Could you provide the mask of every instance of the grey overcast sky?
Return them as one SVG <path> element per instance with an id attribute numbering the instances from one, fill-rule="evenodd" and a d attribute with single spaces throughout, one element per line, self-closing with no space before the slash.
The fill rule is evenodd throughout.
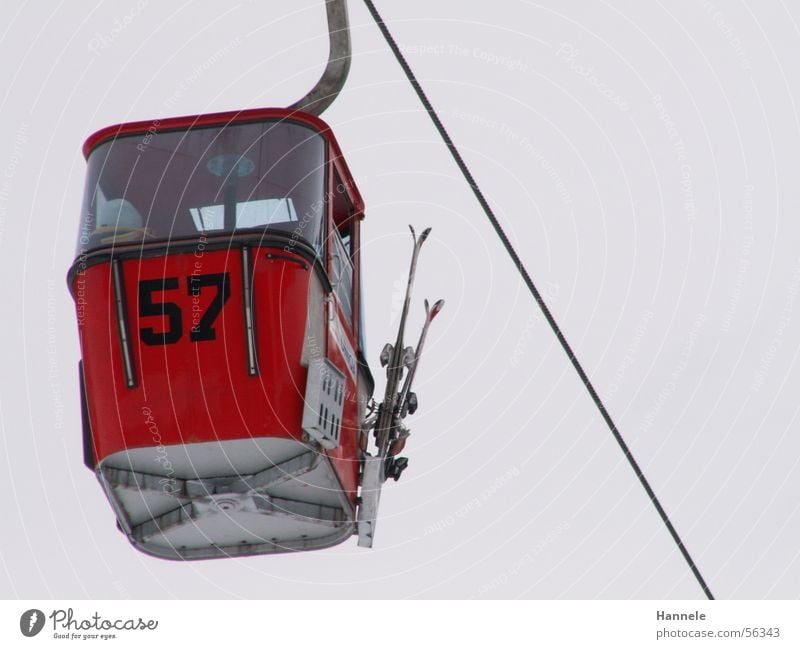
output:
<path id="1" fill-rule="evenodd" d="M 418 386 L 421 410 L 411 418 L 410 470 L 385 488 L 374 550 L 350 542 L 323 552 L 182 564 L 160 561 L 134 551 L 120 533 L 95 477 L 82 466 L 77 374 L 79 352 L 74 311 L 64 278 L 72 258 L 83 183 L 82 141 L 99 127 L 122 121 L 292 103 L 318 79 L 328 51 L 322 0 L 157 3 L 140 0 L 79 3 L 11 0 L 0 28 L 0 306 L 0 467 L 4 496 L 0 502 L 0 597 L 13 598 L 701 598 L 702 592 L 508 259 L 360 1 L 350 1 L 354 56 L 347 88 L 323 117 L 334 129 L 367 203 L 364 258 L 369 358 L 377 373 L 377 353 L 394 334 L 409 251 L 408 223 L 434 229 L 420 262 L 412 331 L 421 321 L 423 297 L 448 300 L 432 331 Z M 788 2 L 464 1 L 377 2 L 431 98 L 717 598 L 796 598 L 800 593 L 800 438 L 798 431 L 800 240 L 800 11 Z"/>

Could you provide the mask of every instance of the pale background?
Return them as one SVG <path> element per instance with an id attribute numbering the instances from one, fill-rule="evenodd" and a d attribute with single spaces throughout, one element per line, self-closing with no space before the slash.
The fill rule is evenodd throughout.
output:
<path id="1" fill-rule="evenodd" d="M 0 27 L 0 333 L 0 485 L 0 596 L 7 598 L 697 598 L 703 594 L 517 274 L 360 1 L 350 1 L 355 59 L 346 89 L 324 117 L 334 129 L 367 203 L 364 257 L 369 355 L 378 379 L 377 352 L 394 334 L 410 245 L 407 223 L 434 228 L 419 267 L 412 338 L 421 319 L 423 297 L 448 301 L 432 331 L 418 386 L 421 409 L 411 420 L 410 469 L 384 491 L 375 549 L 366 551 L 353 542 L 315 553 L 182 564 L 153 559 L 133 550 L 115 527 L 111 508 L 82 459 L 76 368 L 79 354 L 74 314 L 64 278 L 72 257 L 83 183 L 82 140 L 95 129 L 122 121 L 292 103 L 315 82 L 328 52 L 322 0 L 184 3 L 11 1 Z M 800 593 L 800 441 L 798 435 L 800 208 L 800 11 L 781 1 L 757 2 L 474 2 L 406 0 L 378 5 L 554 313 L 717 598 L 796 598 Z"/>

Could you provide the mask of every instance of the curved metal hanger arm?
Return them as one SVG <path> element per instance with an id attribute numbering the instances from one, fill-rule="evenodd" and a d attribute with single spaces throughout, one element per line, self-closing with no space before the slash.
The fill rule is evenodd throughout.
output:
<path id="1" fill-rule="evenodd" d="M 325 0 L 330 43 L 328 63 L 321 77 L 315 86 L 300 100 L 289 106 L 290 109 L 302 110 L 319 116 L 335 100 L 345 83 L 349 72 L 351 59 L 351 44 L 346 0 Z"/>

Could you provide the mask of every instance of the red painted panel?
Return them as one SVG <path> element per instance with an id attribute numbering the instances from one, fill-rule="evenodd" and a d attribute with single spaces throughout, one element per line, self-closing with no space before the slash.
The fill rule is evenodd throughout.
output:
<path id="1" fill-rule="evenodd" d="M 307 369 L 300 365 L 305 328 L 310 267 L 284 259 L 266 261 L 264 249 L 251 249 L 255 264 L 254 303 L 260 375 L 249 377 L 246 349 L 240 248 L 228 250 L 205 251 L 122 261 L 131 347 L 138 386 L 126 388 L 114 304 L 110 264 L 93 265 L 75 278 L 73 291 L 82 290 L 86 300 L 79 322 L 90 417 L 97 459 L 124 449 L 263 436 L 299 438 Z M 219 293 L 216 285 L 207 278 L 229 277 L 230 294 L 212 325 L 214 340 L 193 340 L 209 330 L 200 322 Z M 148 293 L 152 303 L 168 303 L 166 315 L 140 315 L 140 290 L 154 280 L 159 288 Z M 148 409 L 158 424 L 158 440 L 145 423 L 144 409 Z M 159 334 L 179 331 L 170 344 L 152 344 Z M 191 277 L 203 277 L 208 286 L 193 290 Z"/>

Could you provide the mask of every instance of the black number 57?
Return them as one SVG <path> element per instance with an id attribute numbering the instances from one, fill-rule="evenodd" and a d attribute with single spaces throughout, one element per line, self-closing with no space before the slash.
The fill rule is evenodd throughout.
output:
<path id="1" fill-rule="evenodd" d="M 216 332 L 213 325 L 230 296 L 230 278 L 228 273 L 217 274 L 193 275 L 187 278 L 188 294 L 194 299 L 191 314 L 190 341 L 195 342 L 216 340 Z M 140 328 L 140 338 L 146 345 L 164 345 L 177 343 L 183 335 L 183 317 L 180 307 L 173 302 L 155 302 L 152 293 L 179 289 L 179 277 L 166 277 L 164 278 L 139 281 L 138 292 L 139 317 L 156 317 L 166 318 L 166 329 L 160 332 L 151 327 Z M 204 312 L 194 308 L 196 302 L 205 287 L 216 287 L 216 293 Z"/>

